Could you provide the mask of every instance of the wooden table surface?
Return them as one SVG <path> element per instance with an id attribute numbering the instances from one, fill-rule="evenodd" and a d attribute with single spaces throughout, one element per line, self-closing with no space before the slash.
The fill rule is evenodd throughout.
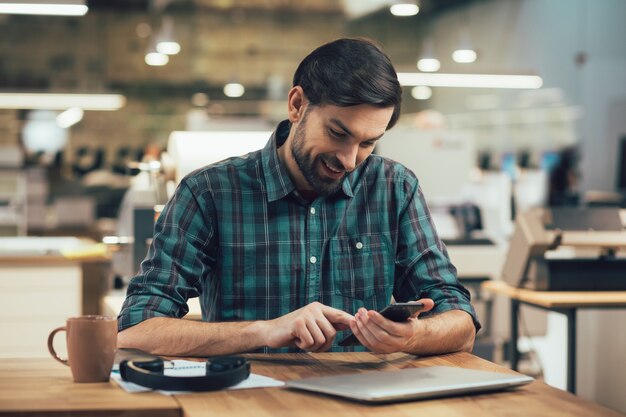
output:
<path id="1" fill-rule="evenodd" d="M 486 291 L 507 296 L 514 299 L 548 308 L 558 308 L 585 307 L 590 308 L 595 307 L 626 307 L 626 291 L 569 291 L 565 292 L 559 291 L 542 291 L 519 288 L 514 287 L 502 281 L 494 281 L 485 281 L 480 287 Z"/>
<path id="2" fill-rule="evenodd" d="M 0 414 L 27 416 L 35 415 L 126 416 L 183 416 L 187 417 L 228 416 L 332 416 L 412 416 L 445 417 L 535 416 L 614 417 L 623 415 L 537 381 L 513 391 L 382 405 L 369 405 L 334 397 L 281 388 L 267 388 L 187 394 L 171 397 L 152 393 L 130 394 L 123 391 L 112 382 L 99 384 L 76 384 L 72 382 L 69 369 L 49 359 L 10 360 L 0 360 Z M 509 373 L 514 372 L 467 353 L 459 353 L 427 358 L 417 358 L 406 354 L 378 355 L 367 353 L 322 353 L 312 354 L 248 355 L 254 373 L 285 380 L 303 377 L 440 365 L 461 367 Z"/>
<path id="3" fill-rule="evenodd" d="M 39 358 L 37 359 L 0 359 L 0 415 L 15 416 L 41 416 L 45 415 L 66 416 L 136 416 L 179 417 L 181 413 L 180 405 L 174 398 L 156 393 L 128 394 L 112 382 L 104 383 L 74 383 L 69 368 L 50 358 Z"/>

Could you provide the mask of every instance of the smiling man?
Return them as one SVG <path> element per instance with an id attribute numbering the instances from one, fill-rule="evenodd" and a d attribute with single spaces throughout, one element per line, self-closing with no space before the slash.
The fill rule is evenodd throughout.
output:
<path id="1" fill-rule="evenodd" d="M 366 349 L 383 353 L 402 351 L 417 354 L 432 354 L 471 349 L 479 326 L 466 289 L 457 282 L 456 271 L 435 231 L 416 176 L 402 165 L 372 154 L 376 143 L 399 118 L 402 91 L 390 60 L 376 45 L 364 39 L 341 39 L 317 48 L 299 64 L 288 98 L 288 119 L 280 123 L 264 149 L 207 166 L 185 177 L 157 221 L 153 242 L 137 276 L 132 279 L 119 319 L 118 347 L 132 347 L 163 355 L 188 356 L 208 356 L 258 350 L 352 350 L 336 345 L 337 331 L 350 329 Z M 397 301 L 421 300 L 426 307 L 421 316 L 396 324 L 376 313 L 393 299 Z M 203 322 L 180 320 L 188 311 L 186 301 L 200 296 L 203 315 Z"/>

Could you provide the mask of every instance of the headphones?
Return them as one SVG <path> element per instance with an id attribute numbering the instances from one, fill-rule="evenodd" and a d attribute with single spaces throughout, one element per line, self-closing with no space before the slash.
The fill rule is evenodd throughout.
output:
<path id="1" fill-rule="evenodd" d="M 147 361 L 124 360 L 119 364 L 120 373 L 123 380 L 154 389 L 173 391 L 210 391 L 222 389 L 236 384 L 248 378 L 250 373 L 250 364 L 245 358 L 237 356 L 225 356 L 212 358 L 206 361 L 206 374 L 202 376 L 186 377 L 164 376 L 164 361 L 159 358 Z"/>

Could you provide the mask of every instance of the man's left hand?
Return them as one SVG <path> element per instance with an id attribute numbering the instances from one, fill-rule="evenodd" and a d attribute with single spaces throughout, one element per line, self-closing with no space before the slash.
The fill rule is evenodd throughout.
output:
<path id="1" fill-rule="evenodd" d="M 378 353 L 390 353 L 407 351 L 411 340 L 415 336 L 420 332 L 420 325 L 417 315 L 404 322 L 394 322 L 384 317 L 378 312 L 361 308 L 350 322 L 350 328 L 359 341 L 367 348 L 373 352 Z M 434 306 L 434 301 L 431 299 L 421 299 L 417 301 L 424 303 L 424 309 L 419 312 L 422 313 L 431 310 Z"/>

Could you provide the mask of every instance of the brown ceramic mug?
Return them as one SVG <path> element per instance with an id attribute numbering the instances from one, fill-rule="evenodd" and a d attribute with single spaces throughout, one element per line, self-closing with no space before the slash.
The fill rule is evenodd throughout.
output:
<path id="1" fill-rule="evenodd" d="M 117 322 L 115 318 L 93 315 L 68 318 L 65 326 L 53 329 L 48 338 L 48 350 L 54 359 L 70 367 L 75 382 L 108 382 L 116 351 L 117 335 Z M 61 358 L 54 349 L 53 342 L 55 335 L 62 330 L 66 332 L 68 359 Z"/>

